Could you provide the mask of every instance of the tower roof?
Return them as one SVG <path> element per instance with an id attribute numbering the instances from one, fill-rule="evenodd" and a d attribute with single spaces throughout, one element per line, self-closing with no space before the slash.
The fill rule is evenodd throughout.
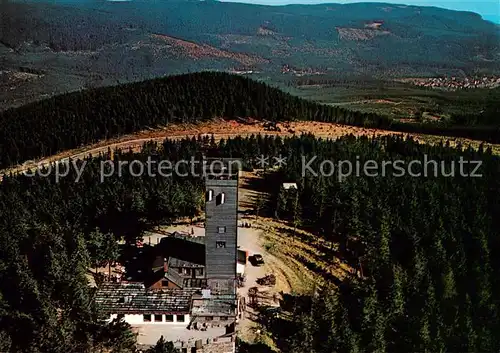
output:
<path id="1" fill-rule="evenodd" d="M 204 176 L 209 180 L 230 180 L 237 179 L 239 173 L 242 169 L 242 163 L 241 159 L 235 158 L 205 158 L 203 162 Z"/>

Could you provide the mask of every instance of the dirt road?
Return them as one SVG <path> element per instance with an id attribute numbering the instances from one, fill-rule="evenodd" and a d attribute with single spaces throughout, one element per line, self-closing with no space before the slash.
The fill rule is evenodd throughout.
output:
<path id="1" fill-rule="evenodd" d="M 218 119 L 208 122 L 196 124 L 178 124 L 159 129 L 143 131 L 132 135 L 126 135 L 119 138 L 107 140 L 88 146 L 63 152 L 49 157 L 34 161 L 29 161 L 19 165 L 0 172 L 0 181 L 3 174 L 18 173 L 70 158 L 75 159 L 82 159 L 89 156 L 107 152 L 108 150 L 125 149 L 139 150 L 145 142 L 151 141 L 160 142 L 166 138 L 179 139 L 201 135 L 213 135 L 216 140 L 239 136 L 245 137 L 254 134 L 270 135 L 283 137 L 311 133 L 320 138 L 336 138 L 350 134 L 357 136 L 380 136 L 396 134 L 396 132 L 343 125 L 337 124 L 308 121 L 300 122 L 292 122 L 288 124 L 277 124 L 281 131 L 267 131 L 263 128 L 262 123 L 256 120 L 249 120 L 245 123 L 233 120 Z M 411 135 L 420 141 L 433 143 L 446 140 L 446 137 L 426 135 Z M 451 143 L 460 141 L 463 146 L 470 144 L 479 146 L 479 142 L 470 140 L 453 138 Z M 411 134 L 401 134 L 407 137 Z M 498 151 L 498 146 L 492 145 Z"/>
<path id="2" fill-rule="evenodd" d="M 11 171 L 15 173 L 21 172 L 31 168 L 40 167 L 66 158 L 81 159 L 101 153 L 105 153 L 110 149 L 128 149 L 139 150 L 145 142 L 151 141 L 160 142 L 167 138 L 176 140 L 201 135 L 213 135 L 216 140 L 225 139 L 237 136 L 249 136 L 253 134 L 261 134 L 283 136 L 293 136 L 294 134 L 313 133 L 320 137 L 339 137 L 348 134 L 378 136 L 392 133 L 393 132 L 371 129 L 367 129 L 341 125 L 315 122 L 291 122 L 287 128 L 282 124 L 278 124 L 282 131 L 266 131 L 260 121 L 252 120 L 248 123 L 243 123 L 238 121 L 218 119 L 210 122 L 195 124 L 182 124 L 172 125 L 162 129 L 142 131 L 136 134 L 123 136 L 119 138 L 103 141 L 93 145 L 67 151 L 36 161 L 31 161 L 5 171 L 0 174 L 6 174 Z"/>
<path id="3" fill-rule="evenodd" d="M 279 301 L 282 293 L 300 293 L 309 288 L 308 278 L 296 272 L 307 272 L 307 269 L 298 269 L 296 261 L 285 256 L 278 256 L 278 252 L 271 251 L 274 247 L 270 239 L 275 239 L 274 229 L 268 227 L 268 223 L 266 219 L 253 216 L 240 216 L 240 222 L 251 223 L 251 228 L 238 227 L 238 245 L 241 250 L 246 250 L 249 256 L 256 254 L 262 254 L 264 261 L 264 265 L 256 267 L 248 263 L 245 270 L 246 280 L 243 287 L 238 289 L 238 293 L 246 299 L 246 304 L 250 303 L 248 290 L 253 287 L 258 288 L 257 298 L 259 306 L 279 306 Z M 257 309 L 248 306 L 238 325 L 238 336 L 246 342 L 253 343 L 258 340 L 265 340 L 269 346 L 273 346 L 273 342 L 261 333 L 262 328 L 259 324 Z M 239 205 L 240 215 L 244 211 L 253 210 L 257 199 L 266 197 L 266 195 L 251 188 L 252 183 L 247 182 L 257 176 L 253 173 L 243 173 L 239 188 Z M 276 278 L 276 284 L 272 286 L 257 285 L 257 279 L 263 277 L 268 274 L 274 274 Z"/>

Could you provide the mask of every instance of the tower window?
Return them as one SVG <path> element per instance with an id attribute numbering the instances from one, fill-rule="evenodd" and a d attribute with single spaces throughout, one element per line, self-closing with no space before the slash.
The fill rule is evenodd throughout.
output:
<path id="1" fill-rule="evenodd" d="M 206 198 L 207 201 L 212 201 L 213 197 L 213 189 L 212 191 L 211 189 L 207 191 Z"/>
<path id="2" fill-rule="evenodd" d="M 223 193 L 220 193 L 217 197 L 217 205 L 219 205 L 224 204 L 225 200 L 225 193 L 221 192 Z"/>
<path id="3" fill-rule="evenodd" d="M 226 242 L 224 241 L 217 241 L 216 244 L 216 248 L 226 248 Z"/>
<path id="4" fill-rule="evenodd" d="M 219 226 L 218 229 L 218 233 L 221 234 L 226 233 L 226 227 L 224 226 Z"/>

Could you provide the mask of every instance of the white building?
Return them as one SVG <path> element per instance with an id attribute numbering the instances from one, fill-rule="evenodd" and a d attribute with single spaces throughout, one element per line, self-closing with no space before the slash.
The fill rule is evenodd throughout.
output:
<path id="1" fill-rule="evenodd" d="M 193 288 L 177 289 L 165 288 L 149 290 L 141 283 L 125 283 L 106 283 L 100 286 L 96 293 L 96 301 L 102 312 L 108 314 L 108 321 L 120 319 L 131 325 L 133 330 L 138 333 L 138 345 L 143 349 L 153 346 L 161 336 L 170 341 L 182 352 L 200 352 L 215 351 L 225 353 L 235 353 L 234 333 L 240 302 L 235 296 L 226 293 L 221 281 L 221 293 L 211 293 L 210 289 L 201 290 Z"/>
<path id="2" fill-rule="evenodd" d="M 241 250 L 238 249 L 237 258 L 237 267 L 236 269 L 237 275 L 243 275 L 245 274 L 245 270 L 248 258 L 248 254 L 247 251 Z"/>
<path id="3" fill-rule="evenodd" d="M 101 286 L 98 291 L 96 297 L 96 303 L 100 306 L 101 310 L 109 315 L 108 322 L 117 319 L 121 319 L 131 325 L 144 324 L 159 325 L 157 324 L 171 325 L 188 326 L 191 319 L 190 314 L 192 297 L 198 290 L 192 288 L 180 290 L 174 289 L 166 289 L 150 291 L 146 290 L 143 284 L 139 283 L 108 283 Z"/>

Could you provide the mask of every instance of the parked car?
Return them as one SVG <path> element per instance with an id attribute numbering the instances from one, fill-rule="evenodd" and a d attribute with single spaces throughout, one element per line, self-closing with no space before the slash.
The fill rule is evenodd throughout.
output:
<path id="1" fill-rule="evenodd" d="M 257 254 L 252 255 L 249 259 L 253 266 L 260 266 L 264 264 L 264 260 L 262 256 L 263 255 Z"/>

